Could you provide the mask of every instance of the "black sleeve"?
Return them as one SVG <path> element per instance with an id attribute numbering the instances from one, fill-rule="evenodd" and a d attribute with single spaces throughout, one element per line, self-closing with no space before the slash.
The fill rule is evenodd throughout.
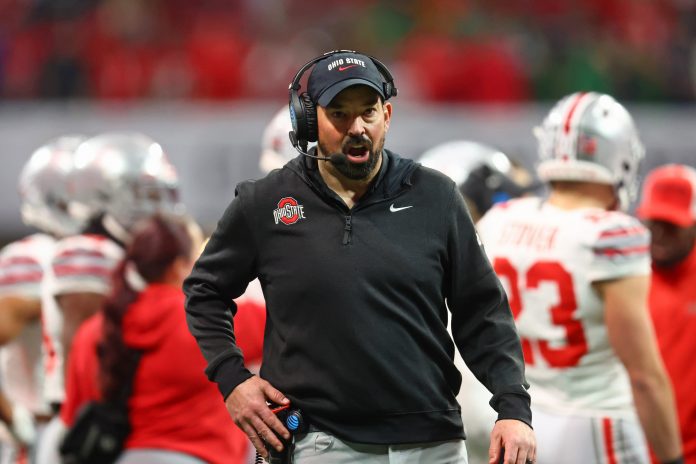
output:
<path id="1" fill-rule="evenodd" d="M 486 256 L 462 197 L 454 186 L 452 194 L 451 216 L 448 228 L 449 273 L 448 280 L 449 289 L 447 302 L 452 314 L 452 335 L 463 359 L 472 372 L 493 394 L 490 404 L 498 413 L 498 419 L 518 419 L 531 426 L 530 397 L 526 390 L 528 386 L 524 374 L 524 362 L 519 338 L 505 292 Z"/>
<path id="2" fill-rule="evenodd" d="M 183 289 L 186 296 L 185 306 L 188 326 L 208 363 L 206 374 L 210 380 L 216 382 L 221 393 L 226 398 L 237 385 L 253 375 L 244 366 L 242 352 L 236 344 L 234 332 L 233 316 L 237 309 L 233 299 L 240 296 L 254 277 L 256 248 L 250 225 L 245 214 L 242 197 L 238 195 L 228 207 L 189 276 L 184 282 Z"/>

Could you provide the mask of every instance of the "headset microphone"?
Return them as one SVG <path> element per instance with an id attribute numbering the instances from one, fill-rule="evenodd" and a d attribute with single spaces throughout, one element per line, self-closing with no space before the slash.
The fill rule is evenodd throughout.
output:
<path id="1" fill-rule="evenodd" d="M 342 153 L 333 153 L 328 157 L 324 157 L 315 155 L 308 153 L 306 143 L 304 144 L 298 143 L 294 131 L 289 131 L 289 137 L 293 145 L 299 153 L 305 156 L 319 160 L 324 161 L 329 161 L 335 164 L 338 163 L 343 163 L 345 160 L 345 155 Z"/>

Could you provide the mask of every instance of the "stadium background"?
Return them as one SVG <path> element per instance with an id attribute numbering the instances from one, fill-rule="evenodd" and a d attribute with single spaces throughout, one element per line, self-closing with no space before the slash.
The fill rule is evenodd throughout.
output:
<path id="1" fill-rule="evenodd" d="M 596 90 L 612 94 L 632 110 L 648 152 L 642 171 L 671 161 L 696 165 L 696 0 L 479 0 L 0 0 L 0 140 L 2 165 L 0 175 L 0 244 L 27 233 L 20 220 L 16 178 L 30 153 L 48 138 L 69 133 L 94 134 L 112 130 L 139 130 L 160 142 L 179 171 L 183 199 L 190 211 L 207 228 L 211 228 L 232 196 L 237 181 L 262 175 L 257 165 L 262 131 L 276 110 L 286 103 L 288 83 L 301 64 L 329 49 L 350 48 L 374 55 L 390 67 L 399 91 L 387 147 L 414 159 L 431 146 L 454 139 L 471 139 L 494 145 L 532 169 L 537 150 L 532 131 L 558 97 L 579 90 Z"/>

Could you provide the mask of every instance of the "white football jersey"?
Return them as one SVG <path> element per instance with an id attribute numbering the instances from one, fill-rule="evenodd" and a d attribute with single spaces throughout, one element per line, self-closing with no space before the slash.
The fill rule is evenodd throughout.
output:
<path id="1" fill-rule="evenodd" d="M 0 349 L 0 381 L 3 391 L 10 401 L 20 404 L 36 414 L 47 415 L 50 411 L 49 406 L 43 397 L 43 384 L 44 380 L 42 358 L 42 321 L 38 319 L 29 323 L 18 337 Z M 42 234 L 35 234 L 7 245 L 0 253 L 0 296 L 15 296 L 39 300 L 46 273 L 50 270 L 50 260 L 55 243 L 52 237 Z"/>
<path id="2" fill-rule="evenodd" d="M 632 396 L 626 371 L 609 343 L 602 300 L 592 287 L 593 282 L 650 274 L 649 234 L 639 221 L 623 213 L 591 208 L 571 210 L 559 209 L 538 198 L 523 198 L 500 204 L 490 210 L 477 226 L 489 258 L 506 290 L 522 343 L 533 406 L 556 413 L 618 416 L 633 414 Z"/>
<path id="3" fill-rule="evenodd" d="M 57 241 L 51 262 L 50 285 L 46 285 L 46 299 L 53 301 L 60 294 L 89 292 L 107 295 L 111 289 L 113 272 L 123 257 L 124 251 L 118 244 L 108 238 L 97 235 L 84 234 L 65 238 Z M 44 313 L 44 322 L 46 329 L 46 340 L 44 354 L 45 376 L 45 396 L 50 403 L 61 403 L 65 397 L 64 376 L 64 366 L 65 358 L 61 340 L 63 321 L 61 311 L 56 307 L 50 314 Z"/>

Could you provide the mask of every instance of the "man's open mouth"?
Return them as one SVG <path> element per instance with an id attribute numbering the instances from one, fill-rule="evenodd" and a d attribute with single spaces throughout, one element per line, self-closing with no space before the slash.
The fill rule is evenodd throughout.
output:
<path id="1" fill-rule="evenodd" d="M 343 147 L 343 152 L 351 163 L 362 163 L 368 161 L 370 153 L 370 148 L 368 144 L 348 144 Z"/>

